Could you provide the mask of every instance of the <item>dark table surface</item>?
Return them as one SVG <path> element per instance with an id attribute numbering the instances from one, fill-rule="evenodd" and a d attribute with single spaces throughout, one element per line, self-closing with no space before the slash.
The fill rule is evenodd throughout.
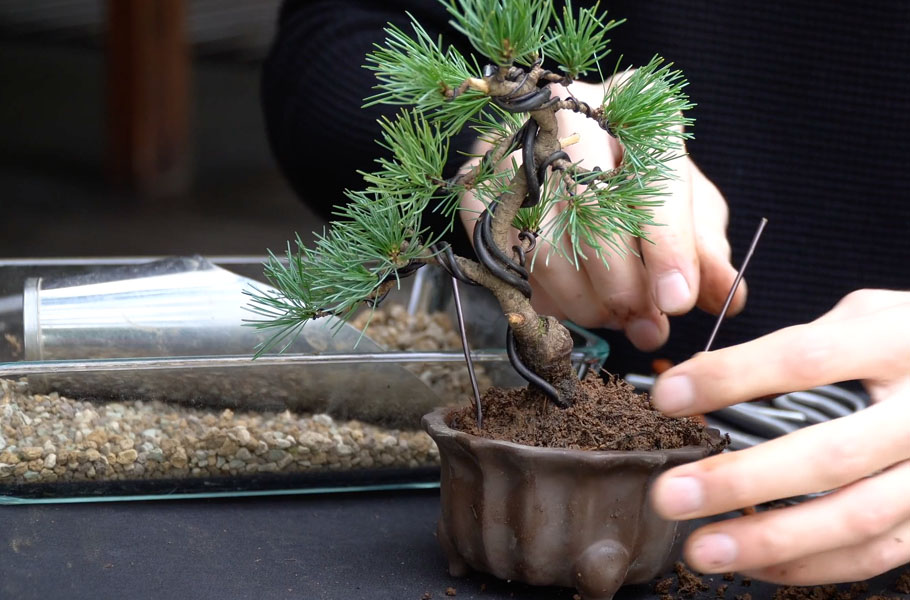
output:
<path id="1" fill-rule="evenodd" d="M 476 574 L 460 580 L 449 576 L 434 534 L 439 507 L 438 490 L 231 499 L 17 506 L 0 506 L 0 600 L 30 600 L 131 598 L 254 599 L 419 600 L 428 592 L 435 599 L 447 598 L 446 588 L 454 588 L 456 598 L 492 600 L 519 598 L 526 599 L 571 600 L 574 590 L 554 588 L 536 588 Z M 717 598 L 717 585 L 730 584 L 723 598 L 731 600 L 748 591 L 754 600 L 772 597 L 776 587 L 756 582 L 745 588 L 739 575 L 731 584 L 718 577 L 704 578 L 712 586 L 695 598 Z M 658 598 L 651 584 L 622 588 L 617 599 Z M 895 595 L 891 590 L 896 572 L 873 581 L 868 593 Z"/>

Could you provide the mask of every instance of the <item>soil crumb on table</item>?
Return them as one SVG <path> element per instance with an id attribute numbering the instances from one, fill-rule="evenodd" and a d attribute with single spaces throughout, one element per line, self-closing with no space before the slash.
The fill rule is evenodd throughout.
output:
<path id="1" fill-rule="evenodd" d="M 751 578 L 733 573 L 726 573 L 721 576 L 713 575 L 704 575 L 691 571 L 683 562 L 678 562 L 674 565 L 673 574 L 667 577 L 658 578 L 653 584 L 653 590 L 660 600 L 701 600 L 727 598 L 734 600 L 753 600 L 753 598 L 769 598 L 773 600 L 897 600 L 898 596 L 880 593 L 870 593 L 869 581 L 860 582 L 811 586 L 795 586 L 763 584 L 757 591 L 748 592 L 742 589 L 752 587 Z M 893 583 L 893 588 L 904 595 L 903 584 L 910 582 L 910 572 L 905 572 Z"/>
<path id="2" fill-rule="evenodd" d="M 894 584 L 894 590 L 902 594 L 910 594 L 910 571 L 903 571 Z"/>
<path id="3" fill-rule="evenodd" d="M 704 444 L 723 447 L 727 441 L 713 439 L 696 419 L 666 417 L 653 407 L 647 394 L 636 393 L 633 386 L 618 378 L 605 381 L 593 374 L 580 383 L 580 393 L 574 405 L 566 409 L 557 407 L 547 400 L 529 401 L 525 388 L 511 389 L 490 388 L 483 398 L 483 428 L 478 430 L 474 406 L 466 406 L 449 413 L 448 422 L 450 427 L 475 435 L 533 446 L 593 450 L 638 450 L 669 449 Z"/>
<path id="4" fill-rule="evenodd" d="M 684 597 L 693 597 L 697 593 L 701 591 L 708 591 L 709 585 L 697 574 L 688 569 L 683 562 L 676 562 L 674 566 L 674 571 L 677 577 L 678 593 Z"/>
<path id="5" fill-rule="evenodd" d="M 878 595 L 867 596 L 869 588 L 868 584 L 864 582 L 851 583 L 848 589 L 834 584 L 814 586 L 781 586 L 775 592 L 772 600 L 875 600 L 884 598 Z"/>
<path id="6" fill-rule="evenodd" d="M 654 591 L 658 594 L 662 596 L 670 594 L 673 589 L 674 579 L 670 577 L 667 577 L 656 582 L 654 586 Z"/>
<path id="7" fill-rule="evenodd" d="M 701 592 L 709 590 L 710 586 L 697 574 L 688 569 L 684 563 L 678 561 L 674 564 L 673 569 L 674 576 L 666 577 L 660 579 L 654 583 L 653 590 L 661 600 L 692 599 Z"/>

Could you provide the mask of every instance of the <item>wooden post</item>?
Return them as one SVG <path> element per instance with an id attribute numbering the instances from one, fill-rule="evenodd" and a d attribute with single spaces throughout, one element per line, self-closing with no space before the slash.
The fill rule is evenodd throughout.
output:
<path id="1" fill-rule="evenodd" d="M 115 183 L 145 195 L 156 196 L 181 194 L 189 184 L 189 165 L 190 57 L 185 32 L 185 0 L 108 0 L 108 120 L 111 175 Z"/>

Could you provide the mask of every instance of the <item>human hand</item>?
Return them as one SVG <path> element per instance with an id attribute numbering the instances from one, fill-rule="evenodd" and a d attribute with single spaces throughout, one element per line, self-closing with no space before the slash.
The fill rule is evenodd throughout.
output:
<path id="1" fill-rule="evenodd" d="M 809 427 L 745 450 L 719 455 L 669 470 L 654 483 L 651 498 L 656 511 L 667 519 L 688 519 L 715 515 L 777 499 L 832 490 L 836 491 L 798 505 L 709 524 L 693 533 L 685 544 L 685 557 L 691 568 L 708 573 L 739 571 L 760 579 L 784 584 L 803 585 L 863 580 L 910 561 L 910 292 L 864 290 L 848 294 L 834 309 L 812 323 L 786 328 L 748 343 L 699 355 L 663 373 L 652 390 L 654 406 L 672 416 L 693 415 L 754 398 L 848 380 L 863 379 L 874 403 L 871 407 L 849 416 Z"/>
<path id="2" fill-rule="evenodd" d="M 696 306 L 715 314 L 720 311 L 735 277 L 735 271 L 730 264 L 730 248 L 725 235 L 728 211 L 722 195 L 687 155 L 670 162 L 677 177 L 668 183 L 669 193 L 662 205 L 653 209 L 654 221 L 663 225 L 644 227 L 653 244 L 630 237 L 618 242 L 638 252 L 640 256 L 612 256 L 609 268 L 596 258 L 580 261 L 580 270 L 564 258 L 554 253 L 545 261 L 552 248 L 542 239 L 535 250 L 539 254 L 530 277 L 533 289 L 532 304 L 537 311 L 560 319 L 567 318 L 584 327 L 622 329 L 635 346 L 642 350 L 653 350 L 663 345 L 669 334 L 668 315 L 684 314 Z M 567 110 L 557 112 L 560 136 L 579 133 L 581 141 L 566 148 L 571 160 L 589 168 L 598 166 L 605 170 L 616 168 L 623 155 L 617 141 L 590 119 Z M 604 94 L 604 86 L 577 82 L 567 88 L 553 86 L 564 97 L 569 93 L 593 106 L 599 105 Z M 462 219 L 470 234 L 483 204 L 468 192 L 462 200 Z M 730 315 L 739 312 L 745 304 L 746 288 L 741 285 L 730 307 Z M 479 144 L 473 153 L 482 154 L 486 149 Z"/>

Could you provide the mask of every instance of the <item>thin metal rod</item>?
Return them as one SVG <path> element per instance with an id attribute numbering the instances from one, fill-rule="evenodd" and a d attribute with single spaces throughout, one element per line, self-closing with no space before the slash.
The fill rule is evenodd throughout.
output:
<path id="1" fill-rule="evenodd" d="M 482 422 L 483 418 L 481 402 L 475 371 L 467 338 L 461 300 L 459 290 L 459 283 L 456 277 L 452 276 L 453 293 L 459 330 L 463 347 L 465 358 L 474 396 L 476 411 L 476 417 L 478 429 L 482 429 Z"/>
<path id="2" fill-rule="evenodd" d="M 705 347 L 704 352 L 709 351 L 712 345 L 721 324 L 728 310 L 737 289 L 739 285 L 764 229 L 769 219 L 763 217 L 754 235 L 748 250 L 725 301 L 723 308 L 719 314 L 716 322 Z"/>

